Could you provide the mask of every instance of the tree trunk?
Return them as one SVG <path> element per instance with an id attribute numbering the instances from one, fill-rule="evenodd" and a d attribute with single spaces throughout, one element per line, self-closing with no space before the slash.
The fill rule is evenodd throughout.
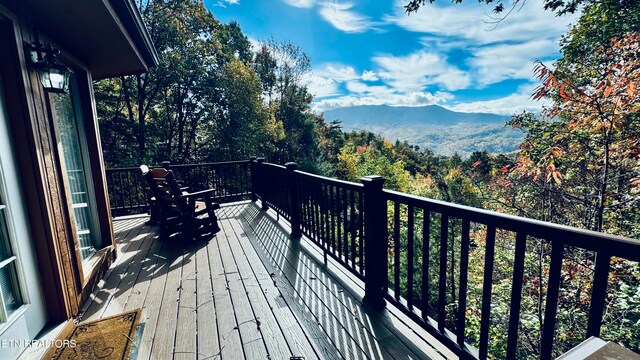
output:
<path id="1" fill-rule="evenodd" d="M 600 189 L 600 193 L 598 199 L 597 205 L 596 226 L 596 231 L 602 231 L 603 225 L 603 221 L 605 204 L 609 169 L 610 163 L 610 133 L 605 130 L 604 147 L 605 154 L 604 155 L 604 164 Z"/>

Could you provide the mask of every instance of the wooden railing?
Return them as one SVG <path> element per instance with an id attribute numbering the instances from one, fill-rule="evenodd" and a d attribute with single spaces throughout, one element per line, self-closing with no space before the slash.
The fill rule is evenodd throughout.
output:
<path id="1" fill-rule="evenodd" d="M 251 193 L 251 182 L 249 169 L 250 163 L 248 159 L 243 161 L 235 161 L 211 163 L 176 165 L 169 165 L 164 161 L 163 166 L 173 171 L 177 179 L 181 180 L 184 184 L 191 192 L 209 189 L 214 189 L 214 199 L 219 203 L 224 203 L 247 199 Z"/>
<path id="2" fill-rule="evenodd" d="M 511 280 L 511 298 L 508 318 L 506 359 L 518 358 L 518 335 L 527 244 L 535 241 L 550 249 L 541 342 L 539 357 L 545 360 L 554 357 L 554 346 L 562 267 L 568 251 L 587 251 L 595 265 L 585 339 L 600 334 L 606 299 L 611 259 L 616 257 L 638 262 L 640 258 L 640 241 L 468 207 L 383 189 L 384 179 L 375 176 L 363 178 L 360 184 L 321 177 L 296 170 L 295 164 L 289 162 L 286 167 L 260 162 L 252 162 L 253 173 L 260 174 L 260 185 L 254 187 L 255 197 L 262 199 L 263 209 L 271 207 L 291 223 L 293 237 L 305 236 L 365 282 L 365 301 L 377 308 L 382 308 L 389 302 L 400 309 L 463 359 L 485 359 L 489 357 L 490 323 L 492 308 L 492 290 L 497 239 L 514 253 Z M 482 284 L 480 334 L 477 348 L 466 344 L 465 329 L 468 314 L 469 256 L 471 247 L 484 249 Z M 453 295 L 458 297 L 451 308 Z"/>
<path id="3" fill-rule="evenodd" d="M 547 359 L 557 355 L 554 345 L 563 263 L 571 253 L 584 252 L 594 266 L 585 337 L 600 335 L 607 294 L 611 260 L 615 257 L 640 263 L 640 241 L 468 207 L 383 189 L 384 179 L 377 176 L 362 177 L 361 184 L 338 180 L 298 171 L 295 163 L 288 163 L 284 166 L 266 163 L 261 158 L 248 161 L 186 165 L 165 164 L 193 191 L 214 187 L 219 202 L 244 199 L 261 200 L 263 210 L 271 209 L 291 224 L 291 237 L 298 238 L 304 235 L 333 259 L 363 281 L 365 286 L 365 301 L 375 308 L 384 308 L 388 302 L 401 310 L 463 359 L 485 359 L 489 357 L 490 323 L 494 307 L 492 302 L 497 246 L 509 248 L 511 273 L 507 275 L 511 293 L 505 331 L 508 335 L 505 354 L 509 360 L 519 357 L 519 324 L 521 312 L 525 261 L 529 246 L 534 242 L 546 251 L 545 274 L 544 307 L 538 357 Z M 147 205 L 136 175 L 137 168 L 107 169 L 107 181 L 114 215 L 145 211 Z M 479 302 L 480 309 L 479 338 L 470 346 L 466 335 L 469 301 Z M 481 270 L 481 297 L 468 299 L 471 266 Z M 470 264 L 470 255 L 482 250 L 482 259 Z"/>
<path id="4" fill-rule="evenodd" d="M 143 213 L 147 212 L 149 206 L 145 192 L 140 186 L 140 182 L 136 172 L 140 169 L 136 167 L 127 167 L 125 168 L 118 168 L 106 169 L 106 180 L 112 216 L 118 216 Z"/>
<path id="5" fill-rule="evenodd" d="M 257 166 L 252 166 L 252 177 L 254 185 L 254 192 L 260 194 L 263 209 L 272 208 L 278 214 L 291 222 L 290 214 L 291 214 L 287 188 L 288 187 L 286 166 L 284 166 L 266 163 L 262 163 L 262 159 L 258 159 Z"/>
<path id="6" fill-rule="evenodd" d="M 250 160 L 238 161 L 195 164 L 175 165 L 164 161 L 161 166 L 171 169 L 179 180 L 191 191 L 197 191 L 211 188 L 215 190 L 214 195 L 217 202 L 222 203 L 248 199 L 251 194 L 251 181 L 249 169 Z M 134 167 L 106 169 L 106 178 L 111 207 L 112 216 L 118 216 L 145 213 L 149 210 L 146 195 L 141 186 L 137 173 L 140 168 Z"/>

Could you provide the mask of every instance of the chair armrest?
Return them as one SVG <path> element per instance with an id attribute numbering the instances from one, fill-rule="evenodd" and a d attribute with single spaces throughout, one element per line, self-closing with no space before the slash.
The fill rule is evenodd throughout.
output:
<path id="1" fill-rule="evenodd" d="M 206 189 L 208 190 L 204 190 L 196 192 L 183 194 L 182 197 L 189 199 L 189 198 L 198 197 L 205 197 L 203 196 L 209 197 L 212 195 L 215 190 L 213 189 Z"/>

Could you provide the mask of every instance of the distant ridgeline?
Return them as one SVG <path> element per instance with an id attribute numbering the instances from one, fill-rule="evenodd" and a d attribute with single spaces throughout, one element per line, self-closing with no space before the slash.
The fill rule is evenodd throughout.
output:
<path id="1" fill-rule="evenodd" d="M 349 132 L 353 130 L 365 130 L 378 134 L 395 143 L 395 140 L 406 141 L 412 145 L 418 145 L 422 149 L 430 149 L 437 154 L 446 155 L 452 155 L 457 152 L 462 158 L 467 157 L 475 151 L 487 151 L 494 154 L 514 152 L 521 142 L 523 137 L 522 131 L 504 125 L 511 117 L 502 115 L 478 113 L 464 113 L 451 111 L 436 105 L 420 107 L 396 107 L 384 105 L 371 105 L 335 109 L 324 112 L 325 121 L 341 120 L 343 131 Z"/>

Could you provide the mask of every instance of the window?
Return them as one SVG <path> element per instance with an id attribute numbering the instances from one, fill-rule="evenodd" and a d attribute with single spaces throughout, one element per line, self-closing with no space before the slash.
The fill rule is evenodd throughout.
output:
<path id="1" fill-rule="evenodd" d="M 7 205 L 2 182 L 0 182 L 0 301 L 1 305 L 0 312 L 0 323 L 4 323 L 23 303 L 18 284 L 17 275 L 17 256 L 13 253 L 12 234 L 12 230 L 10 226 L 10 217 L 8 205 Z M 0 168 L 0 181 L 4 177 Z"/>
<path id="2" fill-rule="evenodd" d="M 90 167 L 86 152 L 86 142 L 79 109 L 74 105 L 73 86 L 72 82 L 71 94 L 63 93 L 49 93 L 52 114 L 58 129 L 63 158 L 63 167 L 70 193 L 73 218 L 78 238 L 79 252 L 84 265 L 101 247 L 101 240 L 99 236 L 95 203 L 93 197 L 92 185 L 88 175 Z"/>

